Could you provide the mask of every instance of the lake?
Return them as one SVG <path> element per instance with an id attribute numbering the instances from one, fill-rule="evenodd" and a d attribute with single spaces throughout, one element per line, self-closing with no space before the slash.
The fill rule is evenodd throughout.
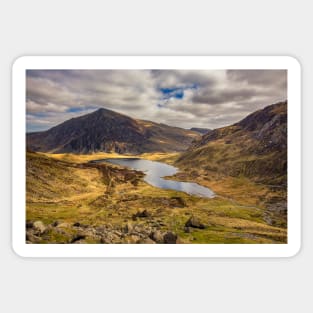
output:
<path id="1" fill-rule="evenodd" d="M 166 176 L 171 176 L 177 173 L 179 171 L 176 167 L 160 162 L 137 158 L 108 158 L 106 159 L 95 160 L 91 162 L 107 162 L 118 165 L 127 167 L 136 170 L 144 172 L 144 181 L 153 186 L 159 188 L 180 191 L 193 195 L 210 198 L 214 197 L 214 192 L 208 188 L 202 186 L 196 183 L 176 181 L 166 179 L 162 178 Z"/>

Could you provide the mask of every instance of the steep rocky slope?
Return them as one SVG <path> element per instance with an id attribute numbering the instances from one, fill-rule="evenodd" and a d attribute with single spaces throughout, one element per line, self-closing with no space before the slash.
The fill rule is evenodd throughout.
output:
<path id="1" fill-rule="evenodd" d="M 79 117 L 71 119 L 46 131 L 27 134 L 27 149 L 35 151 L 58 153 L 89 153 L 101 151 L 106 152 L 131 153 L 133 154 L 158 151 L 162 152 L 179 151 L 184 151 L 199 134 L 195 132 L 179 128 L 147 121 L 133 119 L 127 116 L 105 109 L 100 109 L 92 113 Z"/>
<path id="2" fill-rule="evenodd" d="M 237 177 L 241 175 L 252 179 L 255 181 L 271 184 L 286 185 L 287 181 L 287 101 L 268 106 L 261 110 L 254 112 L 239 122 L 232 125 L 214 130 L 206 134 L 192 144 L 190 148 L 177 160 L 175 164 L 187 170 L 191 168 L 198 169 L 209 172 L 211 171 Z"/>

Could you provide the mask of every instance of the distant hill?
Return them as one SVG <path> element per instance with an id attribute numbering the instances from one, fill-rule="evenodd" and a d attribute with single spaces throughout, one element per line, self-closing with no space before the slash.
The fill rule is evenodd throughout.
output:
<path id="1" fill-rule="evenodd" d="M 209 132 L 210 130 L 211 132 L 211 129 L 203 128 L 196 128 L 194 127 L 189 129 L 192 131 L 193 131 L 197 132 L 201 134 L 205 134 Z"/>
<path id="2" fill-rule="evenodd" d="M 204 135 L 193 143 L 187 151 L 183 153 L 176 163 L 179 167 L 187 169 L 193 168 L 200 169 L 208 172 L 212 171 L 221 173 L 232 176 L 238 176 L 242 175 L 251 178 L 256 181 L 265 183 L 286 185 L 287 181 L 287 101 L 267 106 L 261 110 L 254 112 L 239 122 L 232 125 L 214 130 Z"/>
<path id="3" fill-rule="evenodd" d="M 55 153 L 89 153 L 101 151 L 106 152 L 129 153 L 136 154 L 146 152 L 165 152 L 182 151 L 188 148 L 192 141 L 199 136 L 197 132 L 148 121 L 134 119 L 107 109 L 102 108 L 89 114 L 68 120 L 46 131 L 27 134 L 27 146 L 28 150 Z"/>

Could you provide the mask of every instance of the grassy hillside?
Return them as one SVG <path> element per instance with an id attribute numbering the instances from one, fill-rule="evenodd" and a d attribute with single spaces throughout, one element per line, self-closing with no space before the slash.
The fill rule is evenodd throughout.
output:
<path id="1" fill-rule="evenodd" d="M 269 188 L 246 180 L 225 177 L 224 185 L 220 185 L 218 180 L 201 178 L 201 182 L 222 195 L 211 199 L 192 196 L 179 192 L 159 189 L 146 184 L 142 178 L 142 173 L 107 164 L 89 164 L 90 160 L 107 156 L 118 156 L 109 154 L 93 155 L 77 155 L 67 154 L 51 155 L 27 152 L 27 209 L 26 237 L 27 243 L 222 243 L 283 243 L 287 242 L 286 222 L 285 217 L 277 214 L 265 207 L 261 199 L 266 199 L 272 192 Z M 159 154 L 145 154 L 140 157 L 173 163 L 178 156 L 174 154 L 157 153 Z M 249 197 L 242 197 L 243 189 Z"/>
<path id="2" fill-rule="evenodd" d="M 287 102 L 282 102 L 267 107 L 250 115 L 238 123 L 211 131 L 193 144 L 188 150 L 179 157 L 176 163 L 179 167 L 187 170 L 190 168 L 198 170 L 204 173 L 217 173 L 234 177 L 247 177 L 256 182 L 280 186 L 286 188 L 287 182 Z"/>
<path id="3" fill-rule="evenodd" d="M 267 107 L 248 116 L 236 124 L 211 131 L 197 141 L 184 153 L 177 157 L 173 164 L 181 169 L 174 179 L 197 182 L 212 189 L 221 197 L 242 205 L 250 205 L 264 210 L 268 216 L 264 219 L 270 224 L 274 224 L 286 227 L 287 223 L 287 102 L 282 102 Z"/>

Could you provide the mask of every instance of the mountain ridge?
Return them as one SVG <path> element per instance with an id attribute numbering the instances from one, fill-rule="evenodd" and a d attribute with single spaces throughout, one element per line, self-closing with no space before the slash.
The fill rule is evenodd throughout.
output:
<path id="1" fill-rule="evenodd" d="M 195 131 L 201 134 L 202 135 L 203 135 L 211 131 L 212 131 L 212 129 L 204 128 L 197 127 L 193 127 L 189 129 L 192 131 Z"/>
<path id="2" fill-rule="evenodd" d="M 79 117 L 73 118 L 53 127 L 46 131 L 27 134 L 27 147 L 29 150 L 54 153 L 90 153 L 102 151 L 107 152 L 130 153 L 136 154 L 146 152 L 152 152 L 156 151 L 165 152 L 181 151 L 185 150 L 194 139 L 198 137 L 197 133 L 192 131 L 144 120 L 134 119 L 125 115 L 103 108 L 101 108 L 93 112 Z"/>
<path id="3" fill-rule="evenodd" d="M 235 176 L 243 175 L 256 181 L 287 186 L 287 101 L 282 101 L 268 106 L 252 113 L 240 121 L 231 125 L 213 130 L 192 143 L 190 147 L 177 159 L 176 165 L 186 169 L 187 167 L 200 168 L 204 171 L 218 171 L 226 175 Z"/>

